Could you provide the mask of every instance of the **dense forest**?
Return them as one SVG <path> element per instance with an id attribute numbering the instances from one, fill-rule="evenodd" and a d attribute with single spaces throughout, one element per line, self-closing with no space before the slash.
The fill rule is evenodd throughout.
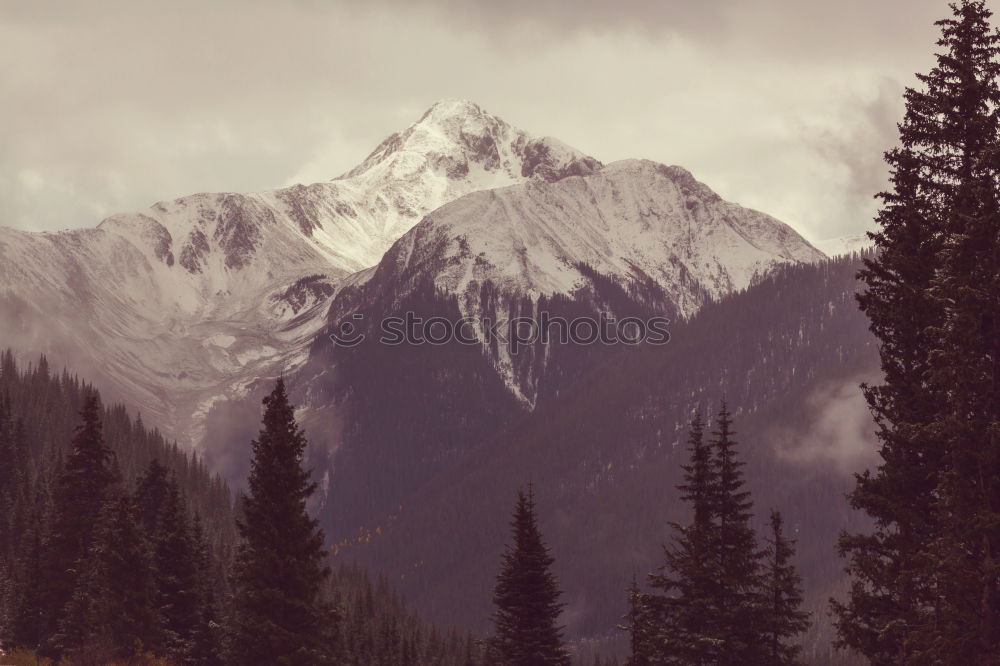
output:
<path id="1" fill-rule="evenodd" d="M 36 663 L 35 659 L 61 659 L 66 664 L 157 663 L 197 664 L 252 663 L 232 659 L 241 549 L 238 525 L 246 521 L 245 496 L 233 497 L 223 480 L 207 471 L 203 462 L 130 417 L 123 405 L 101 406 L 99 392 L 76 376 L 52 371 L 44 357 L 21 369 L 9 349 L 0 355 L 0 545 L 0 647 L 6 649 L 5 663 Z M 374 583 L 362 568 L 340 563 L 315 581 L 316 593 L 331 604 L 324 631 L 336 663 L 363 666 L 374 664 L 433 664 L 461 666 L 481 664 L 483 646 L 467 634 L 439 631 L 412 614 L 384 578 Z"/>

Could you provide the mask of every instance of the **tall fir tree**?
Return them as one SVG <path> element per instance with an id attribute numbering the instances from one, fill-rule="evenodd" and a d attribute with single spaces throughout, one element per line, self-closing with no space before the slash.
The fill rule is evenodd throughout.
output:
<path id="1" fill-rule="evenodd" d="M 17 477 L 15 461 L 16 449 L 13 440 L 12 418 L 8 399 L 0 392 L 0 462 L 0 502 L 0 641 L 10 641 L 9 628 L 13 621 L 16 599 L 18 595 L 15 577 L 17 537 L 20 533 L 15 515 L 19 510 L 18 503 L 21 483 Z"/>
<path id="2" fill-rule="evenodd" d="M 656 651 L 652 663 L 704 665 L 718 663 L 723 642 L 731 629 L 721 623 L 718 611 L 721 578 L 720 537 L 717 515 L 719 506 L 720 478 L 711 445 L 705 440 L 703 417 L 698 411 L 691 422 L 688 441 L 689 463 L 683 466 L 685 480 L 678 487 L 682 500 L 691 506 L 693 517 L 690 524 L 670 523 L 675 535 L 673 543 L 665 549 L 665 564 L 650 576 L 650 585 L 661 592 L 646 601 L 654 619 Z"/>
<path id="3" fill-rule="evenodd" d="M 502 556 L 502 562 L 494 590 L 494 643 L 499 663 L 505 666 L 569 666 L 570 659 L 562 640 L 562 630 L 558 623 L 562 605 L 559 599 L 561 594 L 555 577 L 550 570 L 554 560 L 544 542 L 538 526 L 533 490 L 529 487 L 528 492 L 518 491 L 516 506 L 511 524 L 513 542 Z"/>
<path id="4" fill-rule="evenodd" d="M 13 555 L 12 548 L 14 541 L 15 527 L 12 523 L 18 493 L 22 483 L 18 476 L 18 467 L 17 463 L 18 447 L 14 440 L 14 424 L 9 401 L 6 396 L 0 394 L 0 459 L 3 463 L 0 467 L 0 564 L 9 562 Z"/>
<path id="5" fill-rule="evenodd" d="M 841 555 L 848 558 L 847 572 L 853 577 L 848 603 L 832 602 L 841 644 L 861 652 L 877 666 L 899 663 L 908 657 L 907 628 L 920 625 L 922 616 L 933 604 L 933 593 L 920 571 L 921 551 L 931 539 L 938 523 L 934 503 L 943 451 L 925 430 L 942 398 L 928 385 L 930 332 L 940 319 L 940 310 L 927 294 L 938 259 L 938 236 L 933 230 L 934 218 L 928 188 L 917 181 L 921 165 L 914 152 L 901 148 L 887 154 L 894 167 L 895 192 L 882 194 L 886 204 L 879 216 L 883 228 L 874 238 L 881 252 L 858 274 L 868 287 L 859 297 L 860 306 L 871 318 L 871 329 L 880 340 L 881 364 L 886 383 L 862 388 L 876 422 L 882 461 L 876 470 L 856 475 L 856 488 L 849 494 L 852 507 L 865 511 L 873 519 L 874 529 L 869 533 L 842 534 L 837 545 Z"/>
<path id="6" fill-rule="evenodd" d="M 266 663 L 281 665 L 313 665 L 330 663 L 332 651 L 331 642 L 336 620 L 333 608 L 322 598 L 322 587 L 331 570 L 326 565 L 322 531 L 306 511 L 306 503 L 316 487 L 302 466 L 306 440 L 294 417 L 283 379 L 279 379 L 272 393 L 264 399 L 263 427 L 253 444 L 249 491 L 243 506 L 244 518 L 238 525 L 242 540 L 237 560 L 234 584 L 235 594 L 229 658 L 233 664 Z"/>
<path id="7" fill-rule="evenodd" d="M 998 302 L 998 211 L 996 201 L 998 124 L 998 36 L 989 23 L 992 14 L 981 0 L 965 0 L 951 5 L 952 17 L 938 22 L 942 33 L 936 67 L 919 77 L 923 90 L 906 90 L 907 112 L 900 126 L 901 146 L 885 155 L 892 170 L 892 191 L 883 194 L 878 233 L 872 234 L 879 252 L 859 275 L 866 287 L 859 300 L 879 341 L 884 384 L 864 388 L 876 422 L 882 461 L 874 471 L 859 475 L 850 502 L 873 517 L 872 533 L 842 535 L 839 545 L 853 579 L 849 599 L 833 604 L 841 643 L 860 651 L 875 665 L 962 661 L 974 664 L 996 664 L 1000 638 L 997 554 L 1000 547 L 1000 445 L 998 441 L 998 333 L 994 319 Z"/>
<path id="8" fill-rule="evenodd" d="M 13 601 L 13 615 L 10 621 L 10 639 L 13 644 L 35 648 L 40 646 L 44 637 L 42 633 L 45 620 L 43 601 L 40 594 L 43 574 L 40 567 L 42 550 L 41 526 L 33 526 L 22 536 L 19 556 L 14 576 L 18 584 L 17 595 Z"/>
<path id="9" fill-rule="evenodd" d="M 783 530 L 783 519 L 780 513 L 772 510 L 770 518 L 770 533 L 768 537 L 762 587 L 763 637 L 765 641 L 765 663 L 775 666 L 796 666 L 800 664 L 801 646 L 789 641 L 808 629 L 810 625 L 810 614 L 801 608 L 803 601 L 802 581 L 792 562 L 794 555 L 794 542 L 786 537 Z"/>
<path id="10" fill-rule="evenodd" d="M 742 469 L 745 464 L 737 456 L 731 416 L 724 400 L 717 416 L 712 442 L 713 456 L 712 464 L 718 481 L 718 490 L 714 500 L 714 509 L 718 523 L 717 546 L 719 574 L 715 596 L 715 621 L 726 629 L 719 646 L 718 664 L 743 664 L 764 663 L 761 658 L 759 597 L 762 553 L 751 525 L 753 502 L 747 489 Z"/>
<path id="11" fill-rule="evenodd" d="M 928 428 L 944 452 L 936 502 L 940 528 L 929 547 L 929 580 L 944 602 L 936 614 L 937 625 L 914 631 L 915 642 L 924 653 L 936 659 L 954 659 L 977 665 L 1000 664 L 1000 320 L 1000 129 L 997 124 L 1000 102 L 1000 34 L 989 26 L 990 11 L 980 4 L 963 8 L 959 19 L 945 26 L 945 34 L 972 48 L 955 91 L 969 101 L 978 101 L 981 113 L 970 118 L 964 146 L 972 158 L 961 165 L 957 202 L 946 217 L 940 268 L 929 292 L 944 314 L 941 324 L 933 330 L 933 350 L 930 356 L 930 383 L 949 398 Z"/>
<path id="12" fill-rule="evenodd" d="M 684 482 L 678 486 L 682 499 L 692 507 L 692 521 L 688 524 L 670 523 L 676 538 L 665 551 L 665 565 L 650 576 L 650 584 L 658 593 L 646 595 L 644 600 L 653 647 L 649 653 L 633 647 L 633 659 L 642 664 L 725 666 L 760 666 L 793 662 L 775 661 L 774 654 L 794 658 L 796 649 L 785 644 L 789 638 L 803 631 L 800 582 L 791 562 L 792 545 L 780 535 L 780 518 L 771 550 L 761 550 L 751 524 L 753 503 L 745 486 L 742 463 L 737 456 L 731 417 L 723 401 L 710 442 L 706 442 L 702 417 L 697 413 L 691 424 L 688 447 L 690 460 L 684 467 Z M 777 632 L 780 646 L 768 641 L 768 632 Z"/>
<path id="13" fill-rule="evenodd" d="M 94 393 L 85 398 L 80 414 L 83 422 L 76 428 L 72 442 L 72 449 L 58 478 L 54 492 L 54 499 L 48 533 L 44 541 L 41 556 L 41 587 L 40 594 L 43 617 L 41 637 L 53 637 L 59 632 L 65 609 L 77 585 L 78 574 L 91 547 L 94 527 L 108 494 L 109 489 L 116 480 L 113 468 L 113 456 L 104 443 L 99 400 Z M 58 645 L 43 646 L 45 654 L 59 655 Z"/>
<path id="14" fill-rule="evenodd" d="M 48 532 L 48 522 L 52 514 L 50 481 L 46 475 L 39 475 L 33 484 L 29 526 L 21 538 L 17 572 L 19 587 L 12 627 L 14 644 L 37 649 L 43 644 L 48 618 L 44 584 L 45 574 L 43 567 L 44 546 L 43 539 Z"/>

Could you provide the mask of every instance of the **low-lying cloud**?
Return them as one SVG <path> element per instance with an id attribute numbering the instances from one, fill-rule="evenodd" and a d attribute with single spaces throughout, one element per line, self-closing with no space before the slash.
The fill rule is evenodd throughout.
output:
<path id="1" fill-rule="evenodd" d="M 831 383 L 813 391 L 804 402 L 809 425 L 800 429 L 784 427 L 774 429 L 770 435 L 779 455 L 789 461 L 812 466 L 819 465 L 831 465 L 841 473 L 858 472 L 877 462 L 877 443 L 875 437 L 875 426 L 867 404 L 859 387 L 862 380 L 858 378 L 840 383 Z"/>

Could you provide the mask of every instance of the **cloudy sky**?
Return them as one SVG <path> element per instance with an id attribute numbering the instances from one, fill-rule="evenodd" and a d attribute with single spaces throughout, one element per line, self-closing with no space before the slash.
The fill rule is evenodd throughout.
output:
<path id="1" fill-rule="evenodd" d="M 0 225 L 43 231 L 93 225 L 106 215 L 199 191 L 252 191 L 334 177 L 362 160 L 384 137 L 416 120 L 425 108 L 444 96 L 467 98 L 531 133 L 552 135 L 604 161 L 637 156 L 684 166 L 728 199 L 772 213 L 815 240 L 867 229 L 874 207 L 871 197 L 885 182 L 880 152 L 894 143 L 902 89 L 931 66 L 937 31 L 932 22 L 948 13 L 945 0 L 429 0 L 171 1 L 25 2 L 6 0 L 0 5 Z"/>

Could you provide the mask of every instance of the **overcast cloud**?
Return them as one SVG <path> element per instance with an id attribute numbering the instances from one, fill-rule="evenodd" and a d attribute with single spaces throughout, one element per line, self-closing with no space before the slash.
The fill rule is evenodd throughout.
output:
<path id="1" fill-rule="evenodd" d="M 198 191 L 250 191 L 334 177 L 361 161 L 384 137 L 414 121 L 428 105 L 443 97 L 465 97 L 531 133 L 553 135 L 603 161 L 640 156 L 685 167 L 726 198 L 773 214 L 814 240 L 862 231 L 870 225 L 874 194 L 885 182 L 880 152 L 894 143 L 902 89 L 931 65 L 937 31 L 932 22 L 948 13 L 944 0 L 616 0 L 509 0 L 502 2 L 452 0 L 131 2 L 2 2 L 0 16 L 0 224 L 38 231 L 94 225 L 104 216 Z"/>

